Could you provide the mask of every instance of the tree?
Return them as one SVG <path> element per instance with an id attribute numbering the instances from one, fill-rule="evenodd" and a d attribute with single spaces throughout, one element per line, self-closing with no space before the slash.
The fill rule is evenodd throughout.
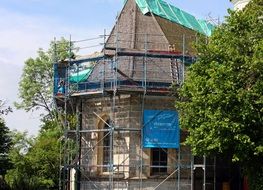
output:
<path id="1" fill-rule="evenodd" d="M 58 183 L 60 168 L 60 147 L 61 127 L 58 121 L 58 113 L 52 108 L 53 72 L 53 62 L 56 60 L 64 60 L 75 55 L 69 51 L 69 47 L 73 48 L 72 44 L 63 38 L 61 40 L 56 42 L 52 41 L 48 51 L 44 51 L 43 49 L 39 49 L 37 58 L 31 58 L 26 61 L 25 64 L 21 80 L 19 84 L 19 94 L 22 101 L 19 103 L 15 103 L 15 106 L 20 109 L 24 109 L 27 111 L 34 111 L 43 107 L 47 114 L 42 115 L 41 121 L 43 122 L 40 132 L 36 138 L 28 137 L 27 133 L 14 132 L 12 136 L 13 145 L 10 150 L 9 157 L 14 167 L 7 172 L 6 179 L 10 187 L 15 190 L 58 189 Z"/>
<path id="2" fill-rule="evenodd" d="M 5 106 L 5 102 L 1 100 L 0 101 L 0 189 L 7 189 L 7 188 L 5 184 L 5 175 L 8 169 L 10 169 L 12 166 L 8 157 L 8 154 L 11 144 L 10 132 L 8 128 L 5 123 L 4 118 L 1 116 L 6 115 L 10 112 L 12 112 L 12 109 L 9 107 L 6 108 Z"/>
<path id="3" fill-rule="evenodd" d="M 32 166 L 31 164 L 25 156 L 32 145 L 33 143 L 33 139 L 28 138 L 26 133 L 20 133 L 22 132 L 13 131 L 11 137 L 12 135 L 12 146 L 9 153 L 9 158 L 13 164 L 13 168 L 7 171 L 6 178 L 6 180 L 11 189 L 16 190 L 20 189 L 22 190 L 26 190 L 26 189 L 30 190 L 32 189 L 33 183 L 30 176 L 33 175 Z M 29 173 L 32 172 L 31 174 Z"/>
<path id="4" fill-rule="evenodd" d="M 3 118 L 0 117 L 0 175 L 5 175 L 7 169 L 10 168 L 10 163 L 8 157 L 8 152 L 10 148 L 11 144 L 11 139 L 9 135 L 10 131 L 9 130 L 6 126 L 4 121 Z"/>
<path id="5" fill-rule="evenodd" d="M 226 19 L 226 23 L 221 25 L 216 29 L 207 43 L 200 41 L 197 47 L 199 53 L 197 62 L 190 67 L 186 75 L 186 80 L 181 89 L 179 89 L 176 105 L 180 113 L 181 121 L 181 126 L 189 131 L 189 135 L 185 143 L 191 146 L 194 154 L 205 155 L 214 155 L 219 153 L 231 156 L 233 161 L 240 163 L 246 173 L 249 177 L 251 188 L 255 190 L 263 189 L 263 58 L 263 20 L 262 16 L 263 8 L 262 0 L 254 0 L 248 4 L 245 10 L 236 12 L 230 11 L 230 16 Z"/>
<path id="6" fill-rule="evenodd" d="M 62 134 L 57 121 L 49 121 L 44 124 L 48 126 L 48 129 L 41 131 L 36 140 L 34 144 L 27 155 L 34 167 L 35 175 L 39 183 L 39 187 L 41 187 L 44 189 L 58 189 L 59 182 L 60 166 L 60 138 Z"/>
<path id="7" fill-rule="evenodd" d="M 60 60 L 64 60 L 68 58 L 70 53 L 69 51 L 69 47 L 72 46 L 71 43 L 63 38 L 61 40 L 56 42 L 54 41 L 51 42 L 50 47 L 48 51 L 44 51 L 43 49 L 38 49 L 38 57 L 34 59 L 30 57 L 27 61 L 26 59 L 21 80 L 19 84 L 19 95 L 22 101 L 19 103 L 15 103 L 15 106 L 20 109 L 24 109 L 27 111 L 33 111 L 42 108 L 46 111 L 51 115 L 52 111 L 51 105 L 52 101 L 53 81 L 52 82 L 53 75 L 53 71 L 54 55 Z"/>
<path id="8" fill-rule="evenodd" d="M 42 130 L 40 134 L 36 138 L 28 137 L 27 133 L 14 132 L 12 136 L 13 141 L 13 145 L 10 152 L 9 157 L 14 167 L 7 172 L 6 176 L 6 180 L 11 189 L 16 190 L 28 190 L 51 189 L 58 189 L 59 170 L 60 160 L 60 145 L 59 138 L 61 135 L 59 128 L 57 127 L 57 123 L 51 122 L 45 125 L 49 125 L 49 129 L 45 130 Z"/>

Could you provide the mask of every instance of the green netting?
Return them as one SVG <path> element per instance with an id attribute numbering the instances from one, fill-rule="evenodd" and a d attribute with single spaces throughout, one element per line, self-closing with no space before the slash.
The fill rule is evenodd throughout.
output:
<path id="1" fill-rule="evenodd" d="M 148 14 L 146 13 L 150 12 L 163 18 L 167 19 L 171 21 L 179 24 L 183 26 L 209 36 L 210 36 L 214 27 L 213 25 L 209 23 L 204 20 L 201 20 L 197 19 L 192 15 L 174 6 L 173 6 L 162 0 L 136 0 L 136 2 L 143 14 Z"/>
<path id="2" fill-rule="evenodd" d="M 83 81 L 87 80 L 93 69 L 94 68 L 90 68 L 86 69 L 82 71 L 71 74 L 69 78 L 70 82 L 75 83 L 83 82 Z"/>

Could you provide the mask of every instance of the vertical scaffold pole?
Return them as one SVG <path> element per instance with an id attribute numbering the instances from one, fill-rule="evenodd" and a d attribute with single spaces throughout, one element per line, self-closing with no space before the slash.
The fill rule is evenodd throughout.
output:
<path id="1" fill-rule="evenodd" d="M 178 162 L 177 160 L 178 164 L 178 176 L 177 174 L 178 177 L 177 190 L 180 190 L 180 184 L 181 172 L 180 174 L 181 170 L 181 148 L 179 144 L 178 153 Z"/>
<path id="2" fill-rule="evenodd" d="M 57 56 L 57 52 L 56 48 L 57 50 L 56 43 L 56 38 L 54 38 L 53 53 L 52 57 L 53 65 L 53 72 L 54 72 L 53 76 L 52 80 L 53 78 L 53 100 L 55 104 L 55 97 L 58 91 L 59 76 L 58 75 L 58 65 Z"/>
<path id="3" fill-rule="evenodd" d="M 140 152 L 141 150 L 140 155 L 141 158 L 140 162 L 141 160 L 140 165 L 140 186 L 139 188 L 140 190 L 143 189 L 142 180 L 143 164 L 143 135 L 144 137 L 143 130 L 144 126 L 143 122 L 144 116 L 145 100 L 145 93 L 144 93 L 141 100 L 141 124 L 142 128 L 141 129 L 141 135 L 140 142 L 141 140 L 140 147 Z"/>
<path id="4" fill-rule="evenodd" d="M 65 80 L 64 83 L 65 87 L 65 91 L 64 114 L 64 124 L 65 128 L 64 131 L 64 135 L 65 143 L 64 141 L 65 146 L 64 150 L 66 151 L 68 147 L 67 148 L 68 134 L 67 135 L 68 131 L 67 112 L 67 104 L 68 100 L 69 86 L 68 81 L 69 83 L 69 62 L 66 66 Z M 63 175 L 63 190 L 65 189 L 66 190 L 67 188 L 68 177 L 67 173 L 68 169 L 68 165 L 69 155 L 68 156 L 66 152 L 62 154 L 64 154 Z M 69 56 L 71 52 L 71 35 L 70 37 L 68 51 L 69 61 L 70 63 L 70 56 Z"/>
<path id="5" fill-rule="evenodd" d="M 203 190 L 206 190 L 206 156 L 203 156 Z"/>
<path id="6" fill-rule="evenodd" d="M 147 53 L 148 49 L 147 51 L 148 47 L 147 48 L 148 44 L 147 43 L 148 39 L 148 35 L 147 33 L 145 34 L 144 45 L 145 54 L 144 57 L 144 66 L 143 64 L 144 70 L 144 85 L 143 83 L 144 89 L 144 93 L 146 93 L 147 87 Z"/>
<path id="7" fill-rule="evenodd" d="M 112 190 L 113 188 L 113 138 L 114 138 L 113 134 L 114 130 L 113 125 L 114 124 L 110 123 L 110 135 L 109 133 L 110 137 L 110 156 L 109 171 L 109 189 Z"/>
<path id="8" fill-rule="evenodd" d="M 115 61 L 114 76 L 114 92 L 115 94 L 117 90 L 118 80 L 118 58 L 119 44 L 118 45 L 119 41 L 119 31 L 118 20 L 117 20 L 116 24 L 117 30 L 116 30 L 115 45 L 116 43 L 115 47 L 116 45 L 115 54 L 115 59 L 114 63 Z"/>
<path id="9" fill-rule="evenodd" d="M 214 166 L 213 164 L 214 170 L 214 190 L 216 190 L 216 155 L 214 158 Z"/>
<path id="10" fill-rule="evenodd" d="M 68 139 L 68 131 L 70 128 L 70 124 L 67 119 L 68 109 L 68 104 L 67 106 L 70 96 L 70 85 L 69 81 L 70 81 L 69 77 L 70 77 L 69 71 L 71 62 L 72 46 L 72 41 L 71 36 L 70 34 L 69 40 L 68 57 L 69 61 L 67 65 L 66 74 L 66 79 L 65 86 L 66 84 L 65 95 L 65 127 L 65 137 L 66 143 L 64 144 L 68 147 L 64 150 L 68 150 L 66 161 L 66 165 L 65 170 L 66 168 L 65 183 L 65 189 L 68 189 L 68 187 L 70 183 L 69 166 L 71 157 L 70 152 L 72 151 L 68 151 L 71 149 L 70 144 L 71 143 L 67 143 Z"/>
<path id="11" fill-rule="evenodd" d="M 67 87 L 67 99 L 70 93 L 70 77 L 69 79 L 70 75 L 69 77 L 69 71 L 72 58 L 72 43 L 71 36 L 70 34 L 69 46 L 69 50 L 68 54 L 69 58 L 68 56 L 69 61 L 68 65 L 67 69 L 68 67 L 67 72 L 67 83 L 66 81 Z"/>
<path id="12" fill-rule="evenodd" d="M 148 42 L 148 34 L 146 33 L 144 37 L 144 49 L 145 53 L 143 61 L 144 77 L 144 81 L 143 88 L 144 86 L 144 91 L 142 99 L 142 104 L 141 110 L 142 108 L 141 119 L 141 123 L 143 127 L 144 107 L 145 97 L 147 90 L 147 60 Z M 141 130 L 141 136 L 140 141 L 141 139 L 140 148 L 140 181 L 139 189 L 141 190 L 143 188 L 142 181 L 143 163 L 143 128 Z"/>
<path id="13" fill-rule="evenodd" d="M 54 73 L 53 84 L 54 85 L 53 88 L 54 92 L 53 90 L 53 99 L 55 107 L 56 110 L 57 108 L 56 101 L 54 96 L 56 95 L 57 91 L 57 87 L 55 87 L 59 84 L 57 84 L 59 81 L 58 73 L 55 72 L 58 72 L 57 67 L 58 67 L 57 56 L 56 38 L 54 38 L 54 48 L 53 52 L 54 50 L 53 59 L 53 69 Z M 61 172 L 62 160 L 62 140 L 60 140 L 59 145 L 59 155 L 60 153 L 59 162 L 59 190 L 61 190 L 62 186 Z"/>
<path id="14" fill-rule="evenodd" d="M 115 89 L 112 97 L 112 108 L 111 113 L 112 111 L 112 117 L 111 115 L 112 120 L 110 122 L 110 134 L 109 132 L 110 138 L 110 152 L 109 156 L 110 156 L 108 169 L 109 173 L 109 190 L 112 190 L 113 188 L 113 170 L 114 172 L 113 163 L 114 163 L 113 158 L 113 146 L 114 130 L 115 114 L 115 108 L 116 104 L 115 99 L 116 91 Z"/>
<path id="15" fill-rule="evenodd" d="M 76 105 L 77 111 L 76 109 L 77 114 L 75 115 L 77 115 L 77 119 L 76 134 L 76 139 L 78 151 L 78 161 L 76 171 L 77 177 L 74 186 L 78 187 L 77 188 L 76 190 L 78 190 L 80 189 L 81 177 L 80 167 L 81 163 L 81 136 L 80 132 L 82 124 L 82 120 L 81 122 L 82 116 L 82 99 L 80 98 L 77 103 L 77 107 Z"/>
<path id="16" fill-rule="evenodd" d="M 184 81 L 185 69 L 185 46 L 186 46 L 185 42 L 186 42 L 185 38 L 185 34 L 183 34 L 183 55 L 182 70 L 182 78 L 181 85 L 182 85 Z"/>
<path id="17" fill-rule="evenodd" d="M 103 76 L 102 87 L 101 85 L 102 89 L 103 93 L 104 92 L 105 84 L 105 79 L 106 75 L 105 77 L 106 71 L 106 61 L 105 57 L 106 51 L 105 46 L 106 48 L 106 29 L 104 29 L 103 42 L 104 40 L 103 44 L 104 48 L 103 46 Z"/>
<path id="18" fill-rule="evenodd" d="M 193 188 L 194 184 L 194 156 L 192 154 L 191 152 L 191 190 L 195 189 Z"/>
<path id="19" fill-rule="evenodd" d="M 114 167 L 113 169 L 114 164 L 113 155 L 113 146 L 114 134 L 115 116 L 116 97 L 117 89 L 118 75 L 117 77 L 118 63 L 118 26 L 118 19 L 116 23 L 117 28 L 116 35 L 116 44 L 115 57 L 114 80 L 114 86 L 112 98 L 112 105 L 111 116 L 112 120 L 110 126 L 110 151 L 109 176 L 109 189 L 112 190 L 114 187 L 113 179 L 114 171 Z"/>

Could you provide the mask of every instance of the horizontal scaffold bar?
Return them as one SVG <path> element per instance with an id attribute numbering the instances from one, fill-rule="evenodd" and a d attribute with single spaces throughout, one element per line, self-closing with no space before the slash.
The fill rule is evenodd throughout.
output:
<path id="1" fill-rule="evenodd" d="M 183 61 L 184 59 L 185 63 L 186 63 L 190 64 L 196 61 L 196 56 L 184 54 L 182 52 L 170 51 L 149 50 L 130 49 L 126 48 L 119 48 L 117 49 L 113 47 L 105 47 L 106 50 L 113 50 L 117 51 L 117 55 L 120 56 L 132 56 L 145 57 L 160 58 L 164 58 L 179 59 Z"/>
<path id="2" fill-rule="evenodd" d="M 70 65 L 77 64 L 79 64 L 87 62 L 92 62 L 101 60 L 105 58 L 105 55 L 98 55 L 100 56 L 88 57 L 80 58 L 78 59 L 69 61 L 70 63 Z"/>
<path id="3" fill-rule="evenodd" d="M 181 52 L 171 51 L 147 50 L 132 49 L 124 48 L 119 48 L 117 49 L 113 47 L 105 47 L 105 50 L 112 50 L 117 51 L 117 54 L 111 53 L 113 52 L 102 53 L 95 55 L 73 59 L 69 61 L 70 65 L 77 64 L 79 64 L 87 62 L 99 61 L 103 59 L 106 59 L 111 58 L 115 55 L 122 56 L 132 56 L 145 57 L 158 58 L 162 58 L 179 59 L 183 61 L 184 60 L 186 64 L 191 64 L 196 61 L 196 56 L 184 54 Z"/>
<path id="4" fill-rule="evenodd" d="M 139 128 L 115 128 L 111 129 L 91 129 L 75 130 L 69 130 L 66 132 L 71 133 L 75 133 L 77 132 L 82 133 L 86 133 L 101 132 L 108 132 L 112 130 L 115 131 L 128 131 L 126 132 L 133 131 L 141 131 L 141 129 Z"/>

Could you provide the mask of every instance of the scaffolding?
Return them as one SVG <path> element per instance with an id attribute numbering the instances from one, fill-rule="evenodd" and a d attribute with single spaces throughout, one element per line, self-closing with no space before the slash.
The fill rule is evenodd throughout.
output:
<path id="1" fill-rule="evenodd" d="M 173 36 L 175 43 L 171 44 L 160 42 L 161 35 L 137 33 L 122 33 L 117 30 L 116 34 L 107 35 L 106 31 L 99 37 L 77 41 L 70 40 L 68 50 L 69 56 L 74 51 L 73 44 L 87 42 L 92 45 L 78 48 L 83 50 L 101 45 L 103 50 L 98 53 L 73 59 L 71 55 L 67 60 L 59 61 L 56 57 L 54 67 L 54 96 L 55 104 L 63 124 L 63 136 L 61 140 L 61 163 L 60 190 L 94 189 L 163 189 L 164 186 L 179 190 L 185 189 L 190 190 L 197 189 L 194 181 L 195 170 L 201 168 L 203 176 L 199 180 L 203 190 L 215 189 L 215 163 L 211 161 L 209 166 L 205 157 L 198 161 L 192 155 L 189 147 L 181 146 L 177 149 L 165 148 L 160 148 L 167 157 L 165 166 L 153 164 L 149 158 L 153 154 L 151 150 L 143 148 L 143 115 L 146 108 L 151 107 L 152 102 L 160 101 L 172 103 L 164 109 L 173 109 L 171 89 L 172 85 L 179 86 L 183 83 L 185 74 L 185 66 L 191 64 L 196 60 L 196 55 L 189 49 L 189 45 L 197 36 Z M 162 174 L 152 175 L 153 171 L 166 171 Z M 181 131 L 181 142 L 188 133 Z M 82 76 L 81 72 L 87 68 L 91 69 Z M 136 111 L 125 112 L 128 104 L 129 109 L 135 109 Z M 74 72 L 76 81 L 71 80 Z M 207 179 L 208 170 L 211 176 Z M 63 91 L 59 90 L 63 84 Z M 132 120 L 138 123 L 133 125 Z M 130 103 L 126 104 L 127 99 Z M 136 38 L 136 44 L 133 43 Z M 129 118 L 121 120 L 125 117 Z"/>

